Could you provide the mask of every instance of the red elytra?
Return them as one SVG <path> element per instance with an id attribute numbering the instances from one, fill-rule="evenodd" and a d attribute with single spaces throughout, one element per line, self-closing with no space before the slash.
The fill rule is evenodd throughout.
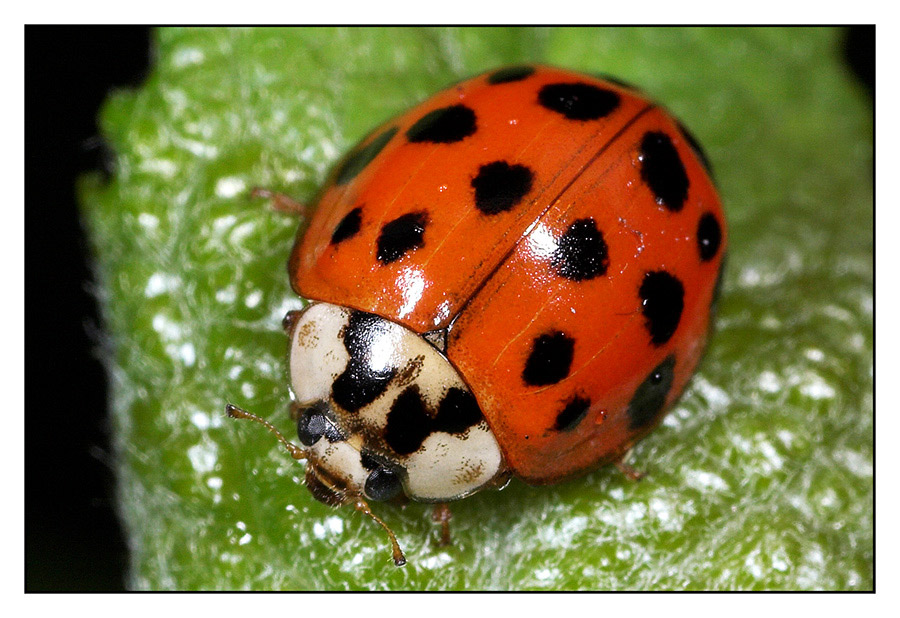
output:
<path id="1" fill-rule="evenodd" d="M 684 129 L 663 110 L 628 87 L 582 74 L 541 65 L 503 69 L 456 84 L 371 133 L 340 163 L 322 191 L 307 230 L 302 225 L 288 265 L 293 289 L 301 296 L 376 314 L 422 334 L 441 331 L 445 354 L 474 393 L 512 471 L 530 484 L 550 483 L 619 458 L 658 423 L 689 380 L 705 347 L 711 308 L 727 242 L 724 213 L 698 147 Z"/>

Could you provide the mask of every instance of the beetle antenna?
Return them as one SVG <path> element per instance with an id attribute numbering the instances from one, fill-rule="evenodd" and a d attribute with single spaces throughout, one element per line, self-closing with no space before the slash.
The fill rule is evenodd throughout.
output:
<path id="1" fill-rule="evenodd" d="M 407 561 L 396 537 L 391 529 L 378 517 L 372 512 L 367 502 L 361 498 L 357 498 L 354 504 L 355 508 L 372 519 L 382 527 L 388 534 L 392 547 L 392 556 L 395 566 L 399 567 L 405 565 Z"/>
<path id="2" fill-rule="evenodd" d="M 246 411 L 229 403 L 225 407 L 226 414 L 231 418 L 251 420 L 261 424 L 274 434 L 281 443 L 285 446 L 292 458 L 299 460 L 305 460 L 309 457 L 307 451 L 288 441 L 277 428 L 267 421 L 256 415 Z"/>

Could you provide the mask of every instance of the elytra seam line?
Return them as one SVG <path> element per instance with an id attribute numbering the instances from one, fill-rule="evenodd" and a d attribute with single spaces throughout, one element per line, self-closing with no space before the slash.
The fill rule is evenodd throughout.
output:
<path id="1" fill-rule="evenodd" d="M 510 258 L 521 242 L 528 237 L 536 225 L 582 175 L 615 141 L 644 115 L 657 106 L 650 104 L 641 110 L 624 125 L 607 141 L 599 149 L 584 165 L 580 171 L 563 187 L 544 209 L 525 230 L 520 237 L 485 276 L 452 317 L 447 326 L 448 334 L 453 331 L 453 326 L 457 319 L 466 309 L 471 302 L 482 290 L 498 271 Z"/>

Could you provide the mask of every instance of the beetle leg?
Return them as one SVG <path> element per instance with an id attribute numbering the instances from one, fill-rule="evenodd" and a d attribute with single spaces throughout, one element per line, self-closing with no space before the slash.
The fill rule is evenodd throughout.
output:
<path id="1" fill-rule="evenodd" d="M 297 217 L 305 215 L 307 211 L 306 206 L 284 194 L 275 192 L 255 186 L 251 191 L 250 198 L 264 198 L 270 200 L 270 207 L 275 211 L 284 214 Z"/>
<path id="2" fill-rule="evenodd" d="M 442 502 L 435 505 L 432 515 L 432 521 L 441 523 L 441 533 L 440 546 L 448 546 L 451 542 L 449 524 L 452 515 L 447 503 Z"/>
<path id="3" fill-rule="evenodd" d="M 632 481 L 640 481 L 647 473 L 636 470 L 624 462 L 630 455 L 631 451 L 629 450 L 616 461 L 615 464 L 619 471 Z"/>

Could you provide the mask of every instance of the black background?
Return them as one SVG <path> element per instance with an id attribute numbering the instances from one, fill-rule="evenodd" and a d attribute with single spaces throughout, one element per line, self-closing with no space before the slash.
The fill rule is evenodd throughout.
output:
<path id="1" fill-rule="evenodd" d="M 26 264 L 25 303 L 26 327 L 25 585 L 27 591 L 124 590 L 127 550 L 115 512 L 114 487 L 106 415 L 108 387 L 104 369 L 95 350 L 101 325 L 90 289 L 89 255 L 75 200 L 74 183 L 78 175 L 93 168 L 107 171 L 110 159 L 99 138 L 96 120 L 99 107 L 113 88 L 138 86 L 147 73 L 152 54 L 149 29 L 138 27 L 26 27 L 25 48 Z M 872 94 L 874 87 L 874 27 L 849 28 L 845 40 L 847 61 Z"/>
<path id="2" fill-rule="evenodd" d="M 108 159 L 100 141 L 95 121 L 100 106 L 113 86 L 138 86 L 148 70 L 150 55 L 149 31 L 144 28 L 92 27 L 26 27 L 25 71 L 26 241 L 25 245 L 26 399 L 25 520 L 26 590 L 123 590 L 127 556 L 123 536 L 114 511 L 114 486 L 106 418 L 108 388 L 105 371 L 95 351 L 100 324 L 96 304 L 87 286 L 91 279 L 85 238 L 79 219 L 74 191 L 75 178 L 85 170 L 104 169 Z"/>

